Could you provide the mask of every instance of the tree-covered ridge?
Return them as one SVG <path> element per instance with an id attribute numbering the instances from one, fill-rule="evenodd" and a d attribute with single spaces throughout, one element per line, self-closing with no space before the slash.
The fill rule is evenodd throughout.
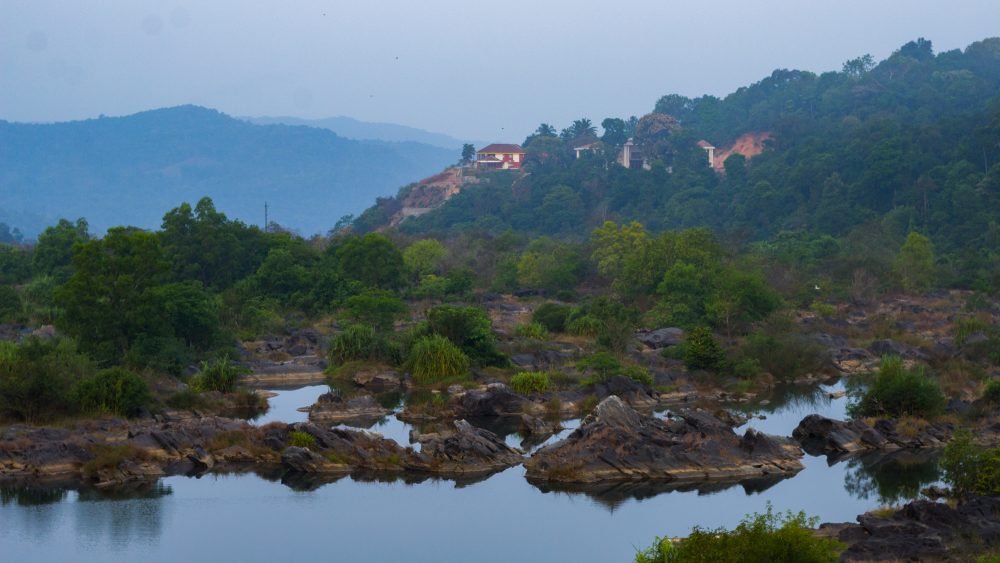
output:
<path id="1" fill-rule="evenodd" d="M 48 124 L 0 123 L 0 221 L 19 227 L 29 239 L 63 215 L 86 216 L 92 227 L 101 230 L 123 223 L 150 228 L 157 226 L 162 211 L 185 199 L 192 202 L 207 194 L 234 215 L 252 223 L 263 221 L 265 200 L 271 207 L 270 219 L 309 234 L 328 231 L 339 216 L 365 208 L 373 199 L 417 178 L 427 176 L 458 159 L 458 151 L 420 144 L 349 140 L 321 128 L 284 125 L 255 125 L 206 108 L 185 106 L 141 112 L 133 115 Z"/>
<path id="2" fill-rule="evenodd" d="M 579 120 L 560 133 L 545 123 L 523 144 L 528 152 L 525 176 L 492 172 L 490 181 L 466 187 L 438 210 L 405 221 L 399 228 L 408 233 L 443 233 L 458 230 L 514 231 L 580 240 L 605 220 L 639 221 L 652 231 L 705 226 L 738 240 L 756 240 L 781 245 L 790 239 L 815 240 L 831 235 L 837 244 L 863 243 L 870 248 L 898 248 L 911 230 L 930 237 L 951 286 L 997 287 L 1000 238 L 1000 38 L 974 43 L 965 49 L 934 54 L 930 42 L 923 39 L 906 44 L 877 66 L 869 55 L 847 62 L 841 72 L 816 73 L 781 70 L 724 98 L 663 96 L 651 114 L 639 119 L 605 118 L 603 136 L 598 139 L 589 120 Z M 768 132 L 767 150 L 750 160 L 734 154 L 725 163 L 724 175 L 709 170 L 699 139 L 721 147 L 748 132 Z M 626 136 L 633 136 L 653 170 L 625 169 L 614 161 Z M 373 228 L 379 207 L 361 215 L 360 230 Z M 599 143 L 577 159 L 573 149 L 589 142 Z"/>

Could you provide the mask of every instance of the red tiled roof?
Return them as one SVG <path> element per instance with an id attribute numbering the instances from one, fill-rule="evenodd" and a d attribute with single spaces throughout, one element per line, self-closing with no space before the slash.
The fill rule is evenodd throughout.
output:
<path id="1" fill-rule="evenodd" d="M 502 153 L 526 153 L 518 144 L 491 144 L 477 151 L 477 153 L 487 153 L 491 154 Z"/>

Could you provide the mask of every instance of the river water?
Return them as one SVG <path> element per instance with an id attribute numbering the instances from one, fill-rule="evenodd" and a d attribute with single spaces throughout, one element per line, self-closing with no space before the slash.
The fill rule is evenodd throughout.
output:
<path id="1" fill-rule="evenodd" d="M 431 479 L 416 483 L 374 481 L 349 476 L 325 484 L 298 481 L 282 485 L 279 476 L 209 475 L 198 478 L 171 477 L 137 491 L 107 495 L 90 491 L 0 489 L 0 561 L 176 561 L 180 560 L 255 561 L 320 560 L 358 562 L 521 561 L 630 562 L 637 548 L 650 544 L 657 535 L 684 536 L 695 524 L 707 528 L 736 525 L 745 514 L 763 511 L 769 501 L 777 511 L 801 510 L 826 522 L 853 521 L 856 515 L 883 504 L 902 502 L 916 495 L 920 488 L 939 479 L 934 454 L 898 454 L 894 456 L 870 456 L 833 464 L 824 457 L 804 457 L 805 469 L 795 477 L 774 483 L 757 483 L 697 490 L 675 490 L 654 486 L 621 486 L 570 492 L 544 492 L 525 481 L 523 468 L 514 467 L 473 484 Z M 815 411 L 835 418 L 844 416 L 845 399 L 829 399 L 826 393 L 840 389 L 839 385 L 819 389 L 779 388 L 768 404 L 743 407 L 766 417 L 752 419 L 746 426 L 787 436 L 802 417 Z M 297 408 L 311 404 L 326 386 L 312 386 L 294 390 L 277 390 L 267 417 L 256 422 L 305 420 Z M 391 417 L 371 428 L 407 445 L 408 426 Z M 520 439 L 514 434 L 506 440 L 516 445 Z"/>

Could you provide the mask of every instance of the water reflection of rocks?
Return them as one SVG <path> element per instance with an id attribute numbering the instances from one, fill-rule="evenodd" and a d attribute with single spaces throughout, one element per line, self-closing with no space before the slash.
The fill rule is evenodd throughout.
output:
<path id="1" fill-rule="evenodd" d="M 917 498 L 923 488 L 938 482 L 941 477 L 939 461 L 942 454 L 941 450 L 900 450 L 886 453 L 877 452 L 832 462 L 846 463 L 848 468 L 844 481 L 845 490 L 855 497 L 874 500 L 883 505 L 894 505 Z"/>
<path id="2" fill-rule="evenodd" d="M 531 484 L 543 493 L 556 493 L 585 496 L 612 512 L 625 503 L 632 500 L 639 501 L 674 492 L 680 493 L 695 492 L 699 495 L 710 495 L 737 487 L 742 487 L 746 495 L 760 494 L 787 478 L 780 476 L 735 481 L 689 482 L 681 483 L 658 481 L 635 481 L 612 483 L 559 483 L 528 480 Z"/>

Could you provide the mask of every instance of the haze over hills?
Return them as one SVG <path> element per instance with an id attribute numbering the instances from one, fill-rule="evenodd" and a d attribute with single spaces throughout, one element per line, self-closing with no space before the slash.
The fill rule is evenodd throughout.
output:
<path id="1" fill-rule="evenodd" d="M 434 173 L 458 159 L 458 151 L 412 142 L 356 141 L 316 127 L 252 124 L 210 109 L 192 105 L 144 111 L 130 116 L 47 124 L 0 122 L 0 220 L 17 227 L 29 238 L 61 217 L 85 217 L 95 231 L 122 224 L 149 228 L 158 227 L 164 211 L 186 201 L 193 203 L 203 196 L 211 196 L 221 211 L 250 223 L 262 224 L 265 201 L 270 205 L 270 220 L 308 235 L 330 229 L 341 215 L 358 212 L 377 197 L 394 192 L 400 186 Z"/>
<path id="2" fill-rule="evenodd" d="M 398 124 L 362 121 L 350 117 L 342 116 L 318 119 L 308 119 L 285 116 L 272 117 L 264 116 L 261 117 L 239 117 L 254 124 L 268 125 L 272 124 L 301 125 L 331 130 L 341 137 L 358 140 L 373 140 L 393 142 L 416 142 L 444 148 L 461 150 L 463 144 L 472 142 L 478 146 L 485 143 L 458 139 L 442 133 L 438 133 Z"/>

